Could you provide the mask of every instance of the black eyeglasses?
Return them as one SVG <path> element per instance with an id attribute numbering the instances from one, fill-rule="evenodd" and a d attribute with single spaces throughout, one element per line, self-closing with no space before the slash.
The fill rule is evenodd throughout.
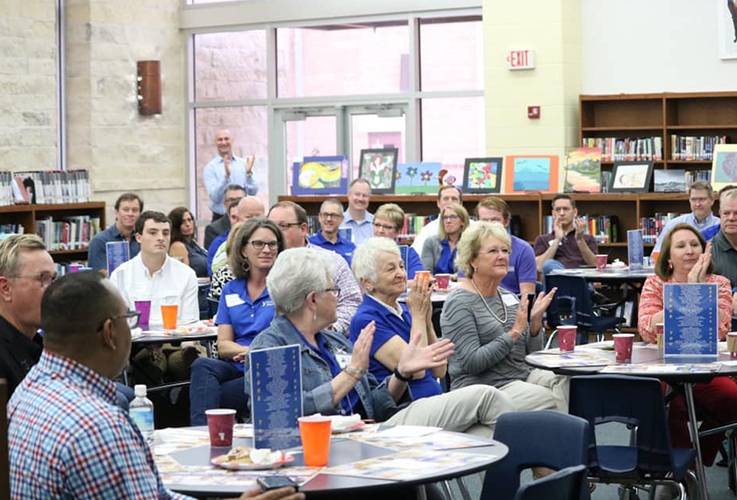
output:
<path id="1" fill-rule="evenodd" d="M 278 241 L 271 241 L 267 242 L 260 240 L 254 240 L 249 242 L 256 250 L 260 251 L 263 250 L 266 245 L 269 249 L 271 251 L 278 249 Z"/>
<path id="2" fill-rule="evenodd" d="M 323 292 L 333 292 L 337 298 L 338 297 L 340 296 L 341 288 L 339 287 L 333 287 L 323 290 Z"/>
<path id="3" fill-rule="evenodd" d="M 276 225 L 281 229 L 279 230 L 285 231 L 289 229 L 294 226 L 298 226 L 302 224 L 299 222 L 289 222 L 287 223 L 280 223 Z"/>
<path id="4" fill-rule="evenodd" d="M 125 318 L 129 327 L 132 329 L 138 327 L 141 313 L 140 311 L 130 311 L 123 314 L 117 315 L 112 316 L 104 320 L 98 328 L 98 332 L 102 329 L 105 323 L 109 319 L 114 321 L 118 319 Z"/>
<path id="5" fill-rule="evenodd" d="M 395 230 L 397 228 L 396 227 L 391 225 L 387 225 L 375 222 L 373 225 L 377 230 L 380 229 L 387 231 Z"/>
<path id="6" fill-rule="evenodd" d="M 58 274 L 51 274 L 43 273 L 38 275 L 18 275 L 10 277 L 16 279 L 28 279 L 37 281 L 44 289 L 50 286 L 50 284 L 58 278 Z"/>
<path id="7" fill-rule="evenodd" d="M 344 214 L 332 213 L 325 212 L 321 212 L 320 211 L 319 216 L 326 219 L 333 218 L 333 219 L 342 218 Z"/>

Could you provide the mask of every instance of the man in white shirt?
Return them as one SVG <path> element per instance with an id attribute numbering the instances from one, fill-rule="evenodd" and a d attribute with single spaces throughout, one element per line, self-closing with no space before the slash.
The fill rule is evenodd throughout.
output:
<path id="1" fill-rule="evenodd" d="M 367 239 L 373 236 L 373 224 L 374 216 L 367 211 L 370 199 L 371 191 L 371 187 L 368 181 L 362 178 L 359 178 L 352 181 L 347 192 L 348 202 L 348 208 L 344 213 L 344 220 L 341 227 L 350 227 L 352 231 L 352 242 L 357 246 Z"/>
<path id="2" fill-rule="evenodd" d="M 111 275 L 110 280 L 118 289 L 131 310 L 135 310 L 135 301 L 151 301 L 150 307 L 149 326 L 162 327 L 161 304 L 178 304 L 178 325 L 199 320 L 198 287 L 196 274 L 190 267 L 168 256 L 170 241 L 171 225 L 169 219 L 161 212 L 147 211 L 141 214 L 136 224 L 136 238 L 141 247 L 140 253 L 134 258 L 118 267 Z M 180 380 L 188 376 L 189 365 L 197 356 L 196 346 L 183 344 L 183 350 L 164 345 L 141 350 L 134 358 L 134 378 L 137 372 L 144 371 L 146 381 L 160 382 L 162 375 L 167 381 Z M 144 377 L 139 375 L 137 381 L 142 382 Z"/>
<path id="3" fill-rule="evenodd" d="M 462 193 L 459 188 L 450 185 L 441 187 L 438 194 L 436 203 L 440 214 L 446 206 L 454 203 L 462 204 Z M 439 217 L 426 224 L 415 238 L 412 247 L 421 256 L 425 240 L 430 237 L 438 235 L 439 227 Z"/>

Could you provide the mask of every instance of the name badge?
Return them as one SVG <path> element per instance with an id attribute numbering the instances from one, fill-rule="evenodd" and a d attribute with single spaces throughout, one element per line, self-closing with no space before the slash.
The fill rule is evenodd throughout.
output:
<path id="1" fill-rule="evenodd" d="M 519 304 L 519 300 L 515 295 L 511 294 L 503 294 L 502 297 L 503 302 L 505 306 L 510 307 Z"/>
<path id="2" fill-rule="evenodd" d="M 245 301 L 241 298 L 240 298 L 238 294 L 227 294 L 225 298 L 227 307 L 234 307 L 240 305 L 245 304 Z"/>
<path id="3" fill-rule="evenodd" d="M 350 363 L 351 359 L 351 355 L 347 354 L 336 354 L 335 356 L 338 364 L 341 369 L 345 369 Z"/>

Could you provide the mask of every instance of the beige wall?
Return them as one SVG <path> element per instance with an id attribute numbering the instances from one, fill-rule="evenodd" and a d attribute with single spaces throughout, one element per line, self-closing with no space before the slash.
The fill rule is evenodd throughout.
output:
<path id="1" fill-rule="evenodd" d="M 68 124 L 67 166 L 71 169 L 87 168 L 91 171 L 93 199 L 113 202 L 122 189 L 137 191 L 144 198 L 147 208 L 167 210 L 188 200 L 188 172 L 186 157 L 184 36 L 178 30 L 178 0 L 135 0 L 123 2 L 115 0 L 66 0 L 66 108 Z M 55 5 L 51 0 L 11 0 L 0 2 L 0 48 L 3 55 L 3 64 L 0 70 L 0 101 L 3 111 L 0 115 L 0 169 L 57 169 L 57 90 Z M 137 113 L 136 86 L 136 61 L 149 59 L 161 60 L 163 112 L 159 117 L 143 117 Z M 108 221 L 112 221 L 112 209 L 108 210 Z"/>
<path id="2" fill-rule="evenodd" d="M 581 49 L 580 0 L 553 0 L 531 4 L 523 2 L 504 2 L 497 0 L 489 0 L 484 3 L 486 89 L 486 117 L 487 151 L 490 155 L 523 154 L 564 154 L 566 148 L 576 145 L 578 96 L 581 86 Z M 507 69 L 506 57 L 511 49 L 534 49 L 537 68 L 530 70 L 511 71 Z M 527 118 L 528 105 L 541 105 L 541 118 L 533 121 Z"/>

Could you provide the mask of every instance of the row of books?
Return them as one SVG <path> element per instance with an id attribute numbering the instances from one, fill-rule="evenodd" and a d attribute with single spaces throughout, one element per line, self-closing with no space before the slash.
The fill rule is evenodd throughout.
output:
<path id="1" fill-rule="evenodd" d="M 593 148 L 600 148 L 602 151 L 601 161 L 634 161 L 649 160 L 658 161 L 663 159 L 662 137 L 631 138 L 613 137 L 606 137 L 604 138 L 596 137 L 594 138 L 583 138 L 582 143 L 582 147 Z"/>
<path id="2" fill-rule="evenodd" d="M 692 171 L 685 171 L 686 192 L 695 181 L 702 181 L 711 182 L 711 170 L 696 170 Z"/>
<path id="3" fill-rule="evenodd" d="M 671 137 L 671 158 L 674 160 L 713 160 L 714 146 L 718 144 L 727 144 L 727 136 L 679 136 L 674 133 Z"/>
<path id="4" fill-rule="evenodd" d="M 96 216 L 84 215 L 65 217 L 60 220 L 55 220 L 51 217 L 48 217 L 36 220 L 35 226 L 35 231 L 38 236 L 42 238 L 48 250 L 52 251 L 71 250 L 82 250 L 87 248 L 91 239 L 96 233 L 100 231 L 100 218 Z"/>
<path id="5" fill-rule="evenodd" d="M 24 226 L 21 224 L 0 224 L 0 240 L 4 237 L 3 235 L 24 234 Z"/>
<path id="6" fill-rule="evenodd" d="M 581 216 L 587 224 L 587 232 L 592 235 L 598 243 L 605 244 L 610 243 L 614 243 L 619 241 L 618 235 L 619 229 L 618 219 L 616 215 L 599 215 L 593 214 L 591 215 L 585 214 Z M 553 215 L 543 217 L 543 234 L 553 232 Z"/>
<path id="7" fill-rule="evenodd" d="M 655 213 L 653 217 L 642 217 L 640 223 L 640 227 L 643 232 L 643 243 L 655 243 L 663 227 L 672 219 L 681 215 L 680 213 L 675 213 L 671 212 L 669 213 Z"/>
<path id="8" fill-rule="evenodd" d="M 10 172 L 0 172 L 0 198 L 0 205 L 27 204 L 63 204 L 89 202 L 91 194 L 89 172 L 85 170 L 71 170 L 67 171 L 36 171 Z"/>

